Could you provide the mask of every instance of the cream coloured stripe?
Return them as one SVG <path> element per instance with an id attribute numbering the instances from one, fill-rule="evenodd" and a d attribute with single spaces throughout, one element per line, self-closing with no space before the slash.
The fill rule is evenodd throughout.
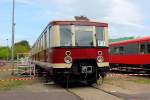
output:
<path id="1" fill-rule="evenodd" d="M 108 67 L 109 66 L 109 62 L 105 62 L 101 63 L 97 63 L 98 67 Z"/>
<path id="2" fill-rule="evenodd" d="M 32 62 L 42 67 L 56 68 L 71 68 L 72 64 L 60 63 L 52 63 L 54 64 L 44 62 L 36 61 Z"/>
<path id="3" fill-rule="evenodd" d="M 36 61 L 36 62 L 33 63 L 40 65 L 41 66 L 42 66 L 54 68 L 71 68 L 72 64 L 60 63 L 53 63 L 53 64 L 41 62 Z M 109 62 L 105 62 L 101 63 L 97 63 L 98 67 L 108 67 L 109 66 Z"/>
<path id="4" fill-rule="evenodd" d="M 72 64 L 59 63 L 55 64 L 51 64 L 53 68 L 71 68 Z"/>
<path id="5" fill-rule="evenodd" d="M 108 48 L 109 44 L 109 40 L 108 42 L 109 38 L 108 40 L 108 33 L 109 35 L 108 31 L 108 27 L 106 27 L 104 28 L 105 32 L 104 34 L 105 42 L 107 44 L 105 44 Z"/>

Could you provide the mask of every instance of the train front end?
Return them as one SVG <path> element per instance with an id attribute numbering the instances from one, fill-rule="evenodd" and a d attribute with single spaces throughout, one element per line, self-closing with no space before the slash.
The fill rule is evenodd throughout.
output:
<path id="1" fill-rule="evenodd" d="M 51 38 L 51 42 L 52 40 L 54 46 L 49 49 L 48 56 L 48 62 L 52 64 L 51 65 L 53 69 L 53 73 L 58 79 L 63 80 L 67 78 L 70 82 L 75 81 L 86 81 L 91 84 L 97 82 L 95 83 L 101 84 L 102 80 L 102 79 L 105 75 L 109 67 L 108 52 L 108 24 L 106 23 L 102 23 L 88 20 L 88 19 L 85 20 L 81 19 L 77 19 L 74 21 L 58 21 L 52 22 L 53 28 L 55 31 L 55 35 Z"/>

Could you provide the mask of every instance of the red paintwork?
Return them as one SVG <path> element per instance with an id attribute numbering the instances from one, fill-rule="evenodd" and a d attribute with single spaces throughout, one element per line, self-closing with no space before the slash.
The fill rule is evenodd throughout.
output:
<path id="1" fill-rule="evenodd" d="M 109 58 L 109 62 L 112 64 L 137 64 L 135 65 L 140 64 L 150 64 L 150 54 L 129 54 L 131 55 L 127 54 L 118 54 L 116 55 L 110 55 Z M 141 38 L 140 38 L 129 40 L 118 42 L 113 43 L 109 46 L 111 47 L 116 46 L 121 46 L 133 43 L 139 43 L 150 42 L 150 36 L 147 37 Z"/>
<path id="2" fill-rule="evenodd" d="M 150 54 L 140 54 L 138 55 L 110 55 L 109 60 L 111 64 L 136 64 L 134 65 L 141 64 L 139 65 L 143 64 L 141 65 L 146 64 L 150 64 Z"/>
<path id="3" fill-rule="evenodd" d="M 145 37 L 141 38 L 140 38 L 128 40 L 123 41 L 119 42 L 112 43 L 110 46 L 110 47 L 115 46 L 124 45 L 132 43 L 137 43 L 150 42 L 150 36 Z"/>
<path id="4" fill-rule="evenodd" d="M 66 57 L 65 52 L 67 51 L 71 51 L 71 56 L 73 61 L 76 59 L 95 59 L 97 62 L 98 51 L 102 51 L 103 52 L 104 62 L 108 62 L 109 61 L 108 58 L 109 60 L 108 53 L 108 49 L 107 47 L 105 48 L 101 48 L 103 49 L 97 48 L 66 48 L 68 49 L 64 48 L 55 48 L 51 49 L 51 53 L 49 53 L 49 57 L 52 59 L 48 62 L 55 63 L 65 63 L 64 61 L 64 57 Z"/>

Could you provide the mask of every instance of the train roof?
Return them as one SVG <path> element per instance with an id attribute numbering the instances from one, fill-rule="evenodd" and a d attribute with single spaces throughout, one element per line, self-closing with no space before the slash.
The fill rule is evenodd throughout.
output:
<path id="1" fill-rule="evenodd" d="M 148 36 L 146 37 L 139 38 L 128 40 L 126 40 L 118 42 L 111 43 L 110 46 L 115 46 L 124 45 L 132 43 L 137 43 L 150 42 L 150 36 Z"/>
<path id="2" fill-rule="evenodd" d="M 108 27 L 108 23 L 101 22 L 97 20 L 93 19 L 84 19 L 75 18 L 71 19 L 64 19 L 62 20 L 60 19 L 52 21 L 48 24 L 53 25 L 79 25 L 92 26 L 104 27 Z"/>
<path id="3" fill-rule="evenodd" d="M 79 16 L 75 16 L 75 18 L 69 19 L 61 19 L 50 21 L 43 31 L 41 32 L 44 33 L 44 32 L 49 26 L 54 25 L 78 25 L 91 26 L 104 27 L 108 27 L 108 23 L 101 22 L 97 20 L 93 19 L 88 19 L 87 17 L 81 16 L 77 17 Z M 37 42 L 39 38 L 40 38 L 42 34 L 41 34 L 37 40 L 35 41 Z M 32 47 L 36 44 L 34 43 Z"/>

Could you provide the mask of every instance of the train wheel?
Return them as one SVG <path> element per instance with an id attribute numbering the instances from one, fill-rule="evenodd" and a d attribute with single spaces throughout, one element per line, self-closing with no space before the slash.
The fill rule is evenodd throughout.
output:
<path id="1" fill-rule="evenodd" d="M 97 86 L 101 86 L 103 84 L 104 78 L 102 75 L 99 75 L 98 79 L 96 81 Z"/>
<path id="2" fill-rule="evenodd" d="M 57 83 L 61 85 L 66 88 L 70 87 L 69 86 L 69 75 L 64 75 L 60 74 L 62 75 L 57 75 L 56 79 L 55 79 Z"/>
<path id="3" fill-rule="evenodd" d="M 88 86 L 89 85 L 92 85 L 96 82 L 94 81 L 87 81 Z"/>

